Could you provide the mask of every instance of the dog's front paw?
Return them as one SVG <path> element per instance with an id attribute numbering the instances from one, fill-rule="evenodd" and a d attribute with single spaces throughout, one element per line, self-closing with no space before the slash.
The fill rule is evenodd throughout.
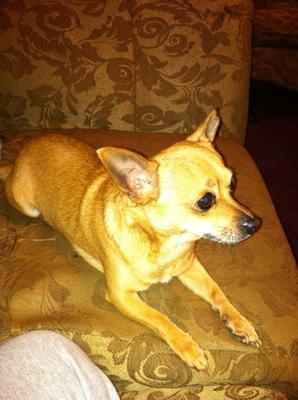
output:
<path id="1" fill-rule="evenodd" d="M 205 371 L 210 374 L 209 364 L 207 356 L 203 349 L 186 333 L 181 333 L 180 335 L 167 341 L 170 346 L 181 359 L 190 367 L 194 367 L 201 371 Z"/>
<path id="2" fill-rule="evenodd" d="M 240 315 L 235 316 L 232 318 L 227 314 L 223 314 L 221 317 L 223 321 L 226 325 L 241 343 L 250 344 L 258 347 L 262 344 L 255 329 L 247 319 Z"/>

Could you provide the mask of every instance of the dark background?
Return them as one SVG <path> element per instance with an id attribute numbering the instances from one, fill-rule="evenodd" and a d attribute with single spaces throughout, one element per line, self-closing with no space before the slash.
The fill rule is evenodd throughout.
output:
<path id="1" fill-rule="evenodd" d="M 246 147 L 254 159 L 260 170 L 271 194 L 276 209 L 297 261 L 298 258 L 298 171 L 298 92 L 292 91 L 267 83 L 259 81 L 251 81 L 249 119 L 246 140 Z"/>

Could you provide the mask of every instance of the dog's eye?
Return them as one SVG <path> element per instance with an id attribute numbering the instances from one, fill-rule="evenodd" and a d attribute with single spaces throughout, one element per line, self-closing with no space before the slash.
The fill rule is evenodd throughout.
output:
<path id="1" fill-rule="evenodd" d="M 201 209 L 202 210 L 208 210 L 214 205 L 215 201 L 215 195 L 209 192 L 207 192 L 202 198 L 197 201 L 197 207 Z"/>
<path id="2" fill-rule="evenodd" d="M 230 189 L 233 190 L 234 190 L 236 182 L 236 180 L 234 174 L 231 178 L 230 185 Z"/>

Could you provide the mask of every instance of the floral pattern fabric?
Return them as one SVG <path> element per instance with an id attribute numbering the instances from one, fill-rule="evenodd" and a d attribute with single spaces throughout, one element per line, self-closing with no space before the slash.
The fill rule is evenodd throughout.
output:
<path id="1" fill-rule="evenodd" d="M 225 1 L 221 0 L 175 0 L 171 1 L 157 0 L 99 0 L 47 0 L 39 3 L 34 0 L 8 0 L 0 2 L 0 129 L 18 130 L 27 129 L 104 128 L 141 131 L 191 132 L 212 107 L 220 109 L 223 122 L 220 134 L 243 142 L 246 128 L 251 49 L 251 23 L 253 7 L 250 0 Z"/>
<path id="2" fill-rule="evenodd" d="M 220 385 L 210 386 L 196 385 L 196 386 L 179 389 L 149 390 L 138 392 L 129 392 L 124 394 L 121 398 L 123 400 L 226 400 L 230 399 L 237 400 L 287 400 L 287 397 L 279 391 L 275 389 L 260 387 L 256 387 L 249 385 Z"/>
<path id="3" fill-rule="evenodd" d="M 5 198 L 2 185 L 0 191 L 0 339 L 4 340 L 12 336 L 34 329 L 50 329 L 61 333 L 73 340 L 106 372 L 124 399 L 173 399 L 177 400 L 188 399 L 284 399 L 278 390 L 293 400 L 298 398 L 298 274 L 296 265 L 266 188 L 254 164 L 243 147 L 228 139 L 219 139 L 217 145 L 224 155 L 230 167 L 237 172 L 238 180 L 236 198 L 254 211 L 263 221 L 260 231 L 250 239 L 235 246 L 227 246 L 202 240 L 198 242 L 197 251 L 199 259 L 235 305 L 255 326 L 263 343 L 260 349 L 240 343 L 227 331 L 218 317 L 205 302 L 192 293 L 176 279 L 167 284 L 155 285 L 141 295 L 143 300 L 166 315 L 182 329 L 190 333 L 207 353 L 211 371 L 209 375 L 187 367 L 170 349 L 164 342 L 145 327 L 125 317 L 106 301 L 104 275 L 84 262 L 74 251 L 65 238 L 39 219 L 29 219 L 10 207 Z M 148 154 L 154 146 L 154 151 L 180 139 L 181 135 L 173 135 L 146 133 L 139 142 L 137 133 L 126 133 L 126 142 L 122 140 L 123 134 L 75 130 L 68 133 L 95 146 L 115 145 L 115 137 L 119 147 L 129 147 Z M 22 144 L 23 139 L 34 132 L 18 133 L 2 133 L 3 145 L 3 161 L 11 160 Z M 273 388 L 269 394 L 252 386 Z"/>

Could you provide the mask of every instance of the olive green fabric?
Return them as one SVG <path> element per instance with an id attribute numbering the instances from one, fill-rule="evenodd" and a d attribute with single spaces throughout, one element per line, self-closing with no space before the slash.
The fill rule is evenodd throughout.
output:
<path id="1" fill-rule="evenodd" d="M 21 1 L 0 1 L 0 129 L 12 130 L 58 128 L 105 128 L 142 131 L 191 132 L 213 107 L 219 108 L 222 118 L 221 134 L 244 142 L 247 118 L 251 47 L 251 21 L 253 8 L 250 0 L 202 0 L 174 1 L 154 0 L 119 0 L 99 1 L 89 0 L 51 1 L 19 0 Z"/>
<path id="2" fill-rule="evenodd" d="M 288 398 L 278 390 L 262 387 L 257 387 L 249 385 L 223 385 L 207 386 L 198 385 L 179 389 L 166 389 L 162 390 L 158 389 L 152 390 L 147 390 L 139 392 L 127 392 L 120 398 L 123 400 L 226 400 L 230 399 L 237 400 L 285 400 Z"/>
<path id="3" fill-rule="evenodd" d="M 256 167 L 244 148 L 229 139 L 220 138 L 216 144 L 222 151 L 230 167 L 236 171 L 237 181 L 236 198 L 251 209 L 264 220 L 260 231 L 250 239 L 234 246 L 223 245 L 202 240 L 198 242 L 197 252 L 200 260 L 211 275 L 219 284 L 239 311 L 252 321 L 258 332 L 263 345 L 259 349 L 239 343 L 225 328 L 219 318 L 204 301 L 193 294 L 176 279 L 167 284 L 155 285 L 140 295 L 144 300 L 165 314 L 181 328 L 191 334 L 207 353 L 211 368 L 211 375 L 187 367 L 169 348 L 164 342 L 143 326 L 126 318 L 105 300 L 105 284 L 104 275 L 85 263 L 75 252 L 65 238 L 39 219 L 27 218 L 10 207 L 6 200 L 1 185 L 0 220 L 0 299 L 1 303 L 0 322 L 2 340 L 29 330 L 43 328 L 58 331 L 76 342 L 109 376 L 124 399 L 204 399 L 203 393 L 209 390 L 205 386 L 213 385 L 213 390 L 220 398 L 244 399 L 261 398 L 251 396 L 241 387 L 246 385 L 271 387 L 280 390 L 293 399 L 298 397 L 298 274 L 295 262 L 264 183 Z M 131 148 L 150 155 L 160 149 L 180 139 L 181 135 L 123 133 L 74 130 L 66 133 L 79 137 L 96 147 L 107 145 L 117 145 Z M 12 159 L 21 145 L 23 137 L 34 133 L 23 134 L 2 133 L 5 159 Z"/>

